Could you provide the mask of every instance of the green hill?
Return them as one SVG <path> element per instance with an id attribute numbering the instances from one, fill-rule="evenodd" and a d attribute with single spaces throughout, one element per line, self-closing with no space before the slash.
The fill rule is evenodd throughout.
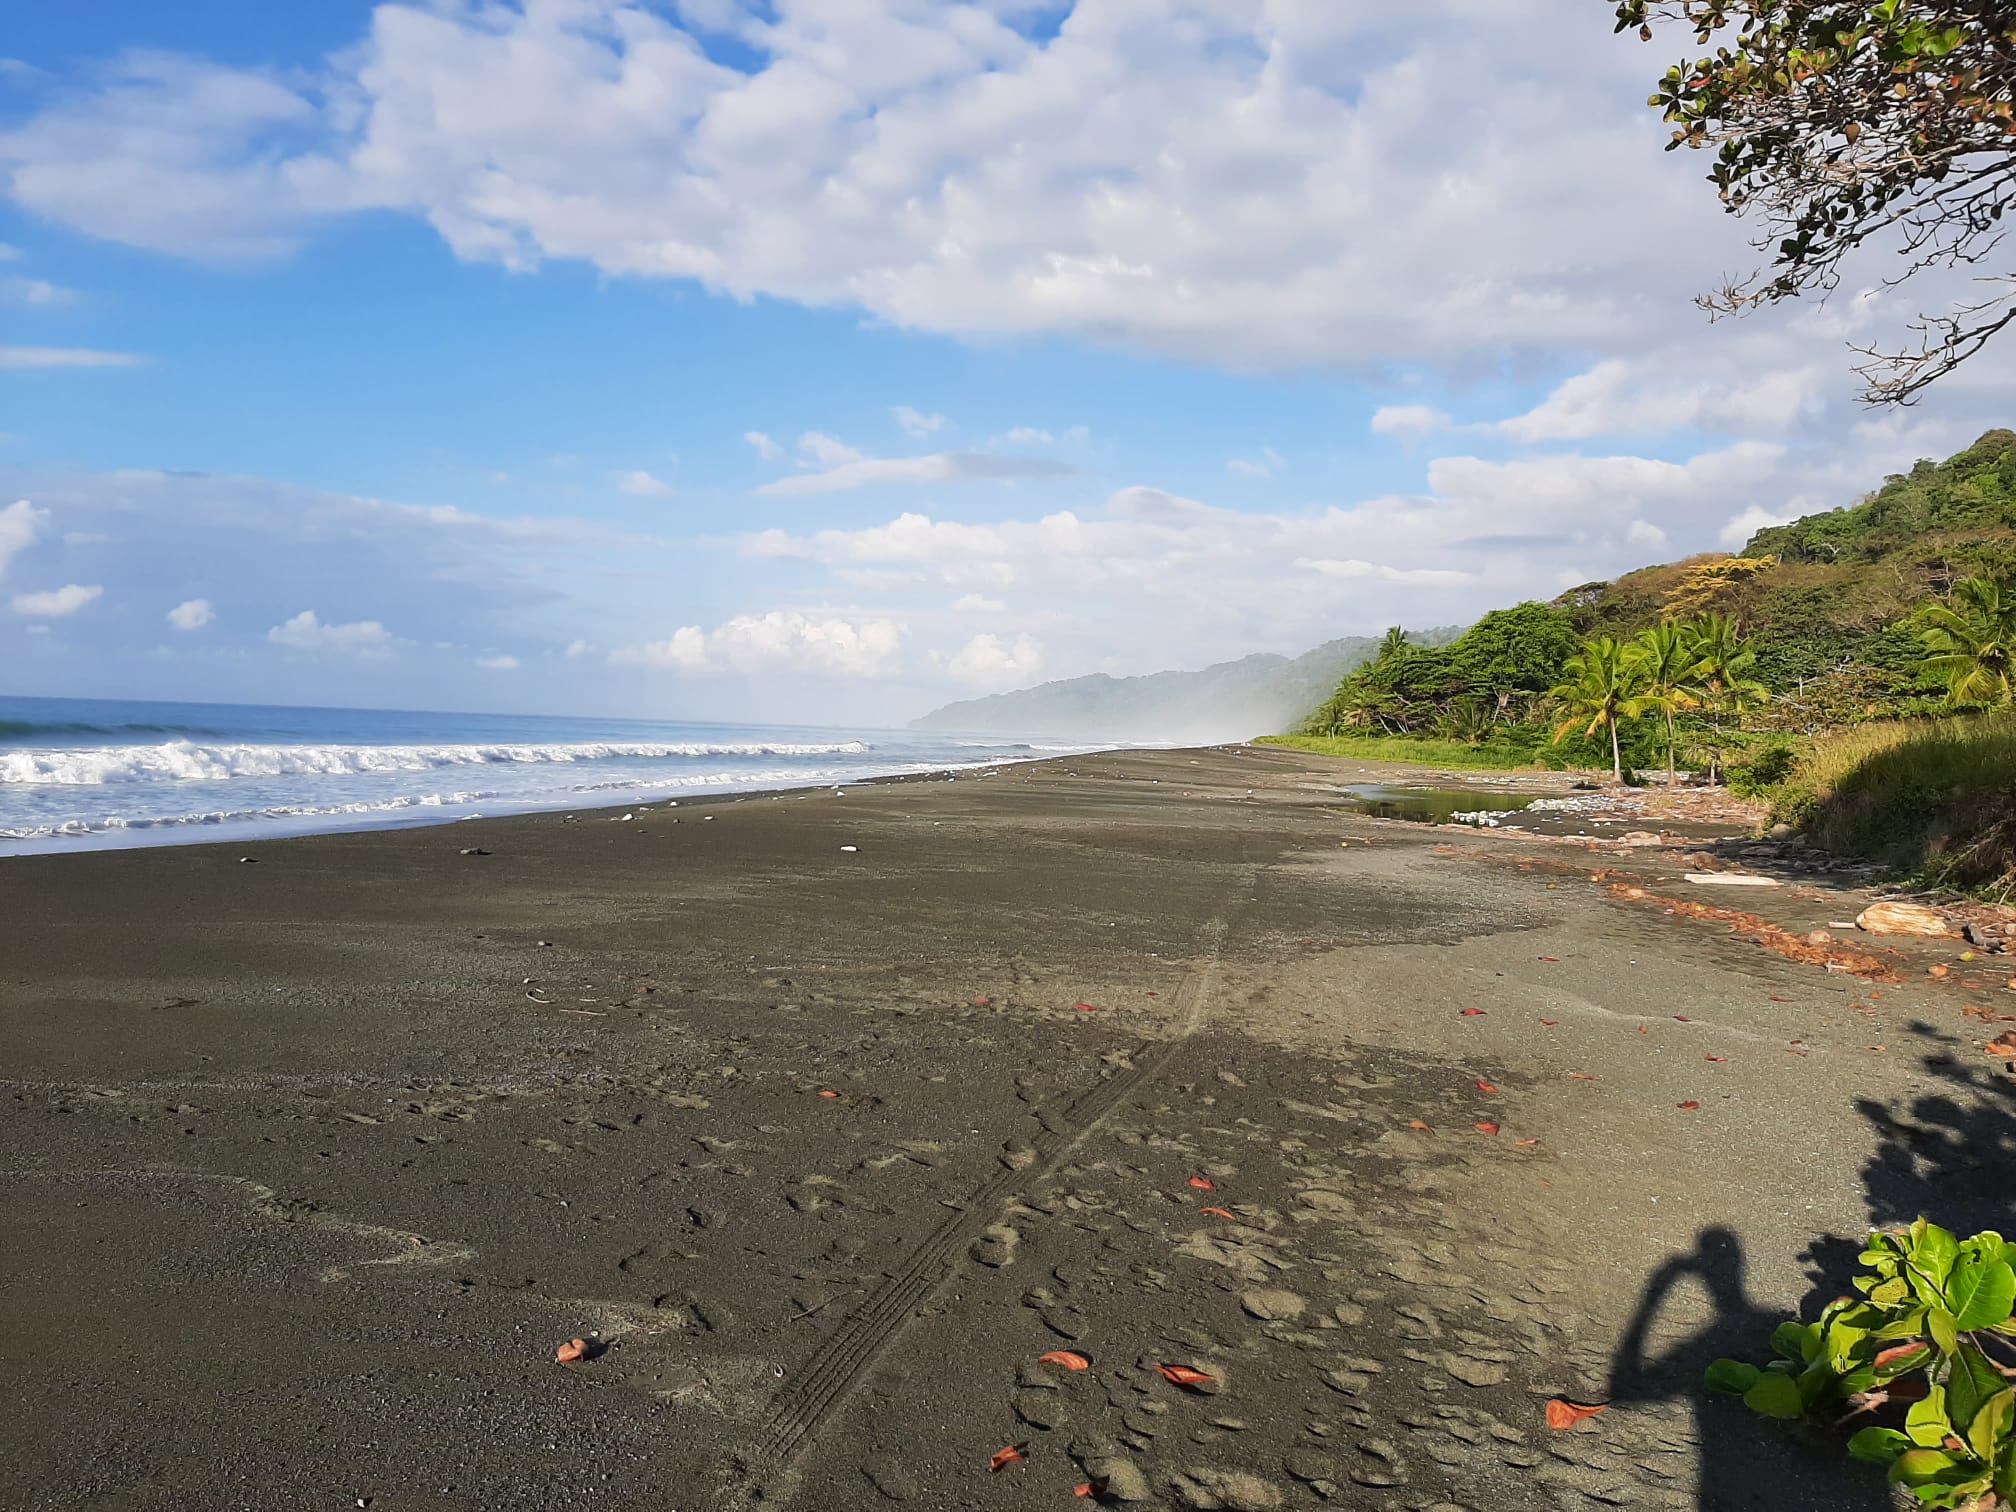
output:
<path id="1" fill-rule="evenodd" d="M 2016 432 L 1995 429 L 1944 462 L 1921 461 L 1857 503 L 1762 530 L 1737 554 L 1706 554 L 1574 588 L 1553 600 L 1492 612 L 1447 647 L 1352 673 L 1304 723 L 1304 732 L 1483 737 L 1535 749 L 1548 738 L 1532 726 L 1565 658 L 1586 635 L 1628 636 L 1660 622 L 1715 612 L 1733 615 L 1758 653 L 1754 674 L 1774 695 L 1769 706 L 1744 721 L 1750 730 L 1809 733 L 1877 717 L 1915 717 L 1944 708 L 1944 688 L 1917 671 L 1924 654 L 1912 616 L 1964 577 L 2016 575 Z"/>
<path id="2" fill-rule="evenodd" d="M 1377 639 L 1345 636 L 1295 658 L 1263 653 L 1193 671 L 1170 671 L 1120 678 L 1099 674 L 1044 683 L 1033 688 L 949 704 L 910 722 L 916 729 L 1145 741 L 1205 741 L 1246 737 L 1293 722 L 1324 697 L 1348 671 L 1368 660 L 1377 651 Z M 1455 638 L 1455 627 L 1410 636 L 1419 645 L 1432 646 Z"/>

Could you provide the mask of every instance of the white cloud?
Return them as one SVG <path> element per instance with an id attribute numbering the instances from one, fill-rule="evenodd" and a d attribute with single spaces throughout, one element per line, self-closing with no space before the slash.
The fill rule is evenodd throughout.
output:
<path id="1" fill-rule="evenodd" d="M 1018 426 L 1009 430 L 1002 439 L 1005 444 L 1018 446 L 1051 445 L 1056 439 L 1050 431 L 1036 427 Z"/>
<path id="2" fill-rule="evenodd" d="M 25 498 L 0 509 L 0 577 L 4 575 L 12 560 L 34 543 L 42 528 L 47 525 L 50 517 L 48 510 L 38 508 Z"/>
<path id="3" fill-rule="evenodd" d="M 54 590 L 16 595 L 12 600 L 12 608 L 17 615 L 29 618 L 46 619 L 68 617 L 101 597 L 104 591 L 103 587 L 71 584 Z"/>
<path id="4" fill-rule="evenodd" d="M 1227 470 L 1231 475 L 1261 480 L 1271 479 L 1286 467 L 1285 461 L 1273 447 L 1265 447 L 1257 458 L 1236 457 L 1228 460 Z"/>
<path id="5" fill-rule="evenodd" d="M 521 663 L 515 656 L 500 653 L 483 655 L 476 658 L 475 664 L 479 669 L 495 671 L 515 671 L 520 669 Z"/>
<path id="6" fill-rule="evenodd" d="M 564 654 L 571 659 L 577 659 L 595 654 L 598 648 L 592 643 L 584 639 L 575 639 L 566 646 Z"/>
<path id="7" fill-rule="evenodd" d="M 687 672 L 757 672 L 781 670 L 844 678 L 875 679 L 896 676 L 901 670 L 901 646 L 907 628 L 895 620 L 773 610 L 768 614 L 736 616 L 709 633 L 696 626 L 681 627 L 670 639 L 611 651 L 611 663 L 663 668 Z"/>
<path id="8" fill-rule="evenodd" d="M 34 308 L 55 308 L 74 302 L 77 296 L 74 291 L 39 279 L 18 275 L 0 275 L 0 302 Z"/>
<path id="9" fill-rule="evenodd" d="M 214 606 L 208 599 L 198 598 L 185 601 L 167 611 L 166 620 L 174 630 L 186 632 L 195 631 L 211 624 L 215 618 Z"/>
<path id="10" fill-rule="evenodd" d="M 1010 480 L 1067 476 L 1076 470 L 1070 465 L 1043 459 L 1011 457 L 982 453 L 944 453 L 917 457 L 880 459 L 854 454 L 823 471 L 789 476 L 761 486 L 754 491 L 763 496 L 798 496 L 849 490 L 886 482 L 930 483 L 989 479 Z"/>
<path id="11" fill-rule="evenodd" d="M 909 406 L 895 406 L 892 411 L 900 426 L 911 436 L 920 439 L 929 436 L 942 428 L 946 423 L 946 417 L 941 414 L 925 414 Z"/>
<path id="12" fill-rule="evenodd" d="M 135 354 L 102 350 L 38 346 L 0 345 L 0 369 L 24 370 L 29 369 L 73 369 L 131 367 L 143 364 L 147 359 Z"/>
<path id="13" fill-rule="evenodd" d="M 1468 580 L 1470 573 L 1449 569 L 1406 569 L 1354 559 L 1297 558 L 1294 565 L 1332 578 L 1349 579 L 1371 579 L 1388 583 L 1419 583 L 1452 584 Z"/>
<path id="14" fill-rule="evenodd" d="M 1757 531 L 1769 527 L 1785 524 L 1796 518 L 1796 514 L 1759 506 L 1752 506 L 1729 519 L 1720 531 L 1718 539 L 1720 544 L 1732 550 L 1739 550 Z"/>
<path id="15" fill-rule="evenodd" d="M 1382 406 L 1376 410 L 1370 420 L 1369 427 L 1373 434 L 1395 436 L 1407 440 L 1417 440 L 1438 431 L 1447 429 L 1452 425 L 1451 417 L 1443 411 L 1427 405 Z"/>
<path id="16" fill-rule="evenodd" d="M 1023 686 L 1040 680 L 1044 663 L 1042 646 L 1025 632 L 1013 638 L 983 632 L 971 638 L 947 663 L 947 669 L 953 677 L 975 689 L 994 690 Z"/>
<path id="17" fill-rule="evenodd" d="M 617 481 L 618 490 L 627 495 L 642 497 L 666 497 L 675 493 L 673 488 L 647 471 L 636 470 L 619 474 Z"/>
<path id="18" fill-rule="evenodd" d="M 1666 546 L 1669 538 L 1663 529 L 1644 520 L 1634 520 L 1626 529 L 1626 539 L 1630 544 L 1650 550 L 1659 550 Z"/>
<path id="19" fill-rule="evenodd" d="M 719 62 L 657 4 L 555 0 L 521 7 L 377 5 L 365 37 L 297 76 L 139 53 L 0 132 L 0 176 L 28 212 L 97 236 L 208 258 L 278 255 L 324 217 L 385 209 L 426 219 L 461 258 L 525 269 L 547 259 L 586 262 L 611 275 L 695 280 L 719 294 L 858 308 L 896 326 L 975 335 L 1046 332 L 1229 364 L 1490 362 L 1505 351 L 1633 351 L 1650 323 L 1688 323 L 1687 294 L 1745 257 L 1685 154 L 1664 159 L 1642 98 L 1659 59 L 1602 27 L 1536 27 L 1525 9 L 1446 0 L 1379 9 L 1309 0 L 1083 0 L 1068 9 L 1013 3 L 756 6 L 687 0 L 677 13 L 710 19 L 744 67 Z M 1668 308 L 1643 293 L 1672 288 Z"/>
<path id="20" fill-rule="evenodd" d="M 275 644 L 299 650 L 327 650 L 369 656 L 385 656 L 390 654 L 397 641 L 381 622 L 363 621 L 340 624 L 323 624 L 312 609 L 303 611 L 268 631 L 268 639 Z"/>
<path id="21" fill-rule="evenodd" d="M 1541 404 L 1524 414 L 1497 423 L 1498 432 L 1522 442 L 1581 440 L 1593 437 L 1657 435 L 1680 429 L 1705 429 L 1739 434 L 1784 433 L 1818 404 L 1826 372 L 1810 364 L 1759 369 L 1757 361 L 1786 360 L 1781 343 L 1753 338 L 1739 342 L 1732 334 L 1730 342 L 1713 352 L 1713 361 L 1692 363 L 1667 352 L 1644 358 L 1606 360 L 1560 384 Z M 1732 385 L 1730 372 L 1748 375 Z M 1684 368 L 1698 365 L 1703 371 L 1691 374 Z"/>
<path id="22" fill-rule="evenodd" d="M 761 460 L 768 462 L 780 460 L 785 454 L 783 447 L 764 432 L 752 430 L 744 433 L 743 439 L 754 449 Z"/>
<path id="23" fill-rule="evenodd" d="M 1005 611 L 1007 606 L 1002 600 L 990 598 L 979 594 L 968 594 L 956 599 L 952 606 L 955 612 L 966 613 L 997 614 Z"/>
<path id="24" fill-rule="evenodd" d="M 809 431 L 798 437 L 798 449 L 818 465 L 829 468 L 864 459 L 863 453 L 831 436 L 818 431 Z"/>

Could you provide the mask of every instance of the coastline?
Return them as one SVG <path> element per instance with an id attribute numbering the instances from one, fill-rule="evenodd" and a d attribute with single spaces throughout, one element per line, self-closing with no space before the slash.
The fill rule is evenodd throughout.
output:
<path id="1" fill-rule="evenodd" d="M 1788 1449 L 1734 1416 L 1696 1424 L 1686 1340 L 1750 1347 L 1758 1318 L 1796 1308 L 1810 1286 L 1800 1257 L 1905 1195 L 1871 1182 L 1888 1136 L 1869 1112 L 1945 1100 L 1976 1141 L 2001 1138 L 1994 1088 L 1941 1068 L 1974 1026 L 1905 956 L 1881 987 L 1761 951 L 1718 926 L 1632 904 L 1620 883 L 1669 889 L 1678 869 L 1664 856 L 1592 859 L 1573 842 L 1451 831 L 1340 814 L 1321 759 L 1259 748 L 1123 751 L 1003 766 L 996 774 L 759 794 L 636 814 L 603 809 L 243 843 L 18 858 L 0 871 L 0 909 L 14 923 L 0 981 L 0 1038 L 8 1045 L 0 1355 L 21 1405 L 0 1435 L 0 1457 L 27 1506 L 351 1505 L 377 1508 L 724 1506 L 759 1489 L 803 1508 L 1069 1502 L 1072 1486 L 1119 1460 L 1176 1506 L 1315 1504 L 1318 1483 L 1491 1508 L 1555 1506 L 1561 1496 L 1613 1490 L 1633 1506 L 1685 1506 L 1752 1476 L 1745 1494 L 1783 1508 L 1876 1506 L 1844 1467 Z M 1722 1265 L 1707 1292 L 1658 1298 L 1657 1359 L 1623 1358 L 1633 1314 L 1675 1254 Z M 1536 1409 L 1550 1394 L 1616 1404 L 1571 1435 L 1548 1437 Z M 1838 892 L 1771 892 L 1788 925 L 1850 905 Z M 1729 1261 L 1711 1231 L 1741 1236 L 1733 1284 L 1755 1315 L 1729 1316 Z M 1220 1389 L 1173 1387 L 1153 1371 L 1171 1362 L 1208 1372 Z M 1449 1423 L 1495 1448 L 1442 1454 Z M 1083 1373 L 1034 1364 L 1064 1347 L 1086 1355 Z M 590 1339 L 592 1358 L 555 1364 L 555 1346 Z M 1007 1444 L 1026 1456 L 998 1474 L 988 1458 Z"/>

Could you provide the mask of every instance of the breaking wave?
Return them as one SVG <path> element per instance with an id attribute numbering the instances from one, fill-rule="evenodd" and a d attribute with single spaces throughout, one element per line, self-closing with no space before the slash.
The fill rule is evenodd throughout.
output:
<path id="1" fill-rule="evenodd" d="M 198 781 L 299 776 L 345 776 L 503 765 L 588 763 L 611 760 L 698 759 L 730 757 L 788 757 L 867 754 L 873 747 L 862 741 L 812 744 L 758 743 L 620 743 L 363 745 L 198 744 L 181 739 L 160 744 L 0 752 L 0 784 L 89 786 L 133 782 Z"/>

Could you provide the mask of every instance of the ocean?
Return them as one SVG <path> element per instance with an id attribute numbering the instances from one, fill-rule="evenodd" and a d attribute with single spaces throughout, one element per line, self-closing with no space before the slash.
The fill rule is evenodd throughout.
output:
<path id="1" fill-rule="evenodd" d="M 870 777 L 981 766 L 1093 749 L 1091 744 L 921 732 L 554 717 L 0 697 L 0 856 L 441 823 L 486 815 L 683 799 L 689 796 L 851 782 Z"/>

